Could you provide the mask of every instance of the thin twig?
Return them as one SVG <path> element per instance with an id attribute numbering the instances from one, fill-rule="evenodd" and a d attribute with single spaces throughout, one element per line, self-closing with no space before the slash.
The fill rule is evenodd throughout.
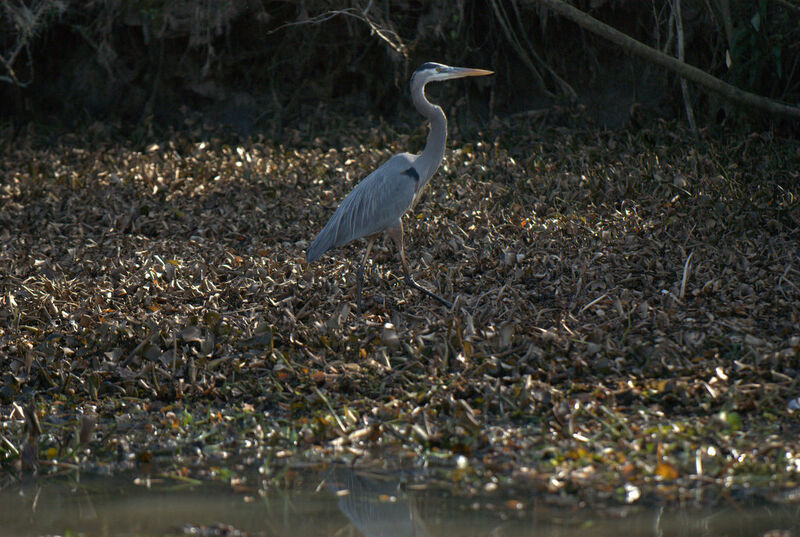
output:
<path id="1" fill-rule="evenodd" d="M 514 10 L 518 27 L 521 35 L 533 59 L 543 66 L 551 76 L 559 85 L 562 91 L 567 97 L 573 101 L 577 99 L 577 94 L 570 84 L 569 84 L 557 74 L 553 68 L 538 55 L 535 48 L 528 38 L 528 33 L 522 24 L 520 11 L 515 0 L 511 0 L 511 4 Z"/>
<path id="2" fill-rule="evenodd" d="M 342 433 L 347 434 L 347 430 L 336 412 L 330 402 L 327 398 L 319 389 L 315 387 L 315 392 L 323 401 L 331 413 L 335 420 Z"/>
<path id="3" fill-rule="evenodd" d="M 495 0 L 491 0 L 492 9 L 505 34 L 508 41 L 512 46 L 522 61 L 532 74 L 540 91 L 553 98 L 554 94 L 547 89 L 544 79 L 539 71 L 534 64 L 532 59 L 522 46 L 519 41 L 515 33 L 511 27 L 510 22 L 501 5 Z"/>
<path id="4" fill-rule="evenodd" d="M 0 62 L 7 72 L 9 76 L 0 76 L 0 81 L 11 83 L 19 87 L 26 88 L 33 80 L 33 60 L 29 47 L 31 38 L 35 36 L 40 28 L 42 21 L 47 15 L 63 13 L 67 6 L 59 2 L 52 2 L 44 1 L 35 6 L 26 5 L 26 3 L 16 6 L 5 1 L 0 6 L 6 13 L 17 33 L 16 41 L 13 48 L 8 55 L 0 55 Z M 24 82 L 19 79 L 13 66 L 18 56 L 23 50 L 27 53 L 30 72 L 29 80 Z"/>
<path id="5" fill-rule="evenodd" d="M 682 301 L 684 299 L 686 284 L 688 280 L 690 272 L 691 266 L 690 264 L 694 251 L 692 251 L 687 258 L 684 265 L 682 278 L 679 296 Z"/>
<path id="6" fill-rule="evenodd" d="M 681 62 L 685 62 L 685 46 L 681 7 L 681 0 L 674 0 L 674 18 L 677 36 L 676 46 L 678 58 Z M 688 84 L 685 78 L 680 77 L 680 85 L 685 108 L 688 121 L 692 132 L 696 134 L 697 130 L 689 92 Z"/>
<path id="7" fill-rule="evenodd" d="M 304 20 L 291 22 L 283 24 L 274 29 L 266 33 L 270 35 L 288 27 L 310 24 L 319 24 L 330 20 L 338 16 L 348 16 L 365 22 L 370 28 L 371 32 L 378 36 L 382 40 L 388 44 L 390 48 L 404 57 L 408 58 L 408 51 L 406 46 L 398 34 L 393 30 L 379 27 L 367 14 L 372 4 L 371 0 L 364 10 L 359 10 L 355 8 L 348 8 L 329 11 Z"/>
<path id="8" fill-rule="evenodd" d="M 582 313 L 587 309 L 601 300 L 607 296 L 608 296 L 608 293 L 604 293 L 604 294 L 585 305 L 578 313 Z"/>

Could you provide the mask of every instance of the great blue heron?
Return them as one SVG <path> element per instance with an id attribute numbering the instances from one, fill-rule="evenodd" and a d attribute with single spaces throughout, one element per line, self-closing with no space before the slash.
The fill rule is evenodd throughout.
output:
<path id="1" fill-rule="evenodd" d="M 386 230 L 397 245 L 405 275 L 406 283 L 449 308 L 453 305 L 443 298 L 417 284 L 411 276 L 404 249 L 402 216 L 418 202 L 425 186 L 438 168 L 443 158 L 447 134 L 447 120 L 442 108 L 429 102 L 425 95 L 426 83 L 471 76 L 481 76 L 494 74 L 489 70 L 453 67 L 431 62 L 420 66 L 413 74 L 410 81 L 411 96 L 416 109 L 430 121 L 430 130 L 424 150 L 418 155 L 407 153 L 396 154 L 356 185 L 341 203 L 325 226 L 308 248 L 306 258 L 308 263 L 313 262 L 328 250 L 347 244 L 356 239 L 367 237 L 367 247 L 357 273 L 356 297 L 359 314 L 362 310 L 362 287 L 364 266 L 377 236 Z"/>

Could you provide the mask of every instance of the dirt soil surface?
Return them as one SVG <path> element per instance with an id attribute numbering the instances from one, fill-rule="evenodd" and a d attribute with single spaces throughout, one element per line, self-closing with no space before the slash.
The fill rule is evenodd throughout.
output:
<path id="1" fill-rule="evenodd" d="M 103 127 L 48 138 L 32 133 L 0 132 L 0 486 L 10 486 L 24 475 L 128 471 L 183 480 L 218 479 L 249 487 L 291 486 L 298 466 L 336 461 L 371 468 L 424 469 L 424 482 L 520 499 L 503 504 L 514 510 L 535 495 L 562 504 L 733 503 L 755 498 L 787 503 L 800 501 L 800 384 L 800 151 L 796 142 L 770 133 L 702 132 L 697 138 L 674 123 L 618 132 L 552 125 L 551 117 L 519 116 L 462 133 L 452 124 L 448 151 L 422 202 L 406 218 L 406 249 L 417 282 L 457 303 L 451 311 L 404 285 L 397 253 L 389 239 L 378 241 L 366 270 L 364 315 L 355 315 L 355 272 L 363 242 L 334 251 L 309 267 L 304 250 L 351 187 L 393 153 L 422 148 L 426 127 L 340 122 L 322 133 L 286 130 L 283 143 L 196 130 L 138 141 L 108 140 Z"/>

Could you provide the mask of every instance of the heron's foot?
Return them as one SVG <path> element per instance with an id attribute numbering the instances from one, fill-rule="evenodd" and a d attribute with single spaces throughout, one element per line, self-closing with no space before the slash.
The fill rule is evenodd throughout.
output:
<path id="1" fill-rule="evenodd" d="M 428 290 L 421 286 L 412 279 L 410 275 L 406 274 L 405 276 L 405 280 L 407 284 L 439 302 L 448 309 L 452 309 L 453 304 L 436 294 Z"/>

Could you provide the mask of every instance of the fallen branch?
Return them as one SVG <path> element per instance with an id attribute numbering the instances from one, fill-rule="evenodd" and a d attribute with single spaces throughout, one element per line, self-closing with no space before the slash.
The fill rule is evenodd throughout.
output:
<path id="1" fill-rule="evenodd" d="M 783 103 L 739 89 L 697 68 L 652 48 L 579 10 L 561 0 L 531 0 L 547 7 L 558 14 L 574 22 L 583 28 L 609 40 L 618 45 L 628 52 L 635 54 L 670 70 L 681 76 L 709 89 L 731 100 L 761 109 L 772 114 L 788 116 L 800 119 L 800 108 Z"/>

